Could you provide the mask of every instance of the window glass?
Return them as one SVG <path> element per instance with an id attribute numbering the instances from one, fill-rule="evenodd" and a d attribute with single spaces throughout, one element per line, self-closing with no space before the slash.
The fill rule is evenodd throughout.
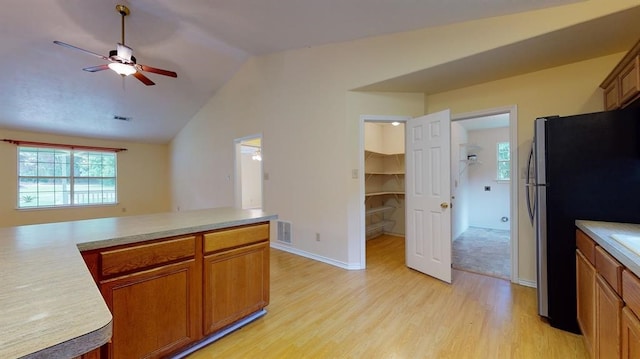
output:
<path id="1" fill-rule="evenodd" d="M 26 147 L 20 146 L 18 152 L 18 208 L 25 208 L 111 204 L 117 203 L 116 181 L 117 163 L 116 153 L 110 152 L 88 151 L 84 150 L 80 151 L 61 149 Z"/>
<path id="2" fill-rule="evenodd" d="M 509 142 L 501 142 L 497 144 L 497 180 L 510 180 L 510 151 Z"/>

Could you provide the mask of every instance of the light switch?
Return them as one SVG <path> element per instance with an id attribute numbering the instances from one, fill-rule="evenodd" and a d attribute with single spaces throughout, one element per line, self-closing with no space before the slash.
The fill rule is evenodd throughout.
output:
<path id="1" fill-rule="evenodd" d="M 352 179 L 358 179 L 358 169 L 352 169 Z"/>

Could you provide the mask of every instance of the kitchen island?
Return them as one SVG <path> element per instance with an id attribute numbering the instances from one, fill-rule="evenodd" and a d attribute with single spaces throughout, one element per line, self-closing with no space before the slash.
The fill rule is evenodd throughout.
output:
<path id="1" fill-rule="evenodd" d="M 251 227 L 260 224 L 261 237 L 270 220 L 277 218 L 258 210 L 241 210 L 230 208 L 213 209 L 100 219 L 0 228 L 0 329 L 0 358 L 71 358 L 99 348 L 111 338 L 114 321 L 104 296 L 104 285 L 96 280 L 102 280 L 105 273 L 96 273 L 96 268 L 88 269 L 83 256 L 84 252 L 92 255 L 111 248 L 139 247 L 149 243 L 154 247 L 163 248 L 164 241 L 185 244 L 190 237 L 194 247 L 192 255 L 179 259 L 185 262 L 192 261 L 196 268 L 202 269 L 206 261 L 203 257 L 205 235 L 209 238 L 209 257 L 221 257 L 215 243 L 228 243 L 221 231 L 225 229 Z M 189 304 L 197 314 L 202 314 L 202 299 L 193 297 L 195 302 Z M 140 267 L 145 273 L 160 269 L 152 265 Z M 113 289 L 115 274 L 104 276 Z M 181 265 L 169 254 L 169 266 Z M 114 251 L 105 256 L 114 263 Z M 193 277 L 200 280 L 207 276 L 206 272 Z M 128 277 L 134 276 L 130 271 L 121 273 Z M 194 342 L 202 338 L 201 334 L 192 338 Z M 196 323 L 197 330 L 203 326 Z M 156 256 L 155 252 L 144 252 Z M 239 243 L 247 246 L 253 243 Z M 266 238 L 268 249 L 268 232 Z"/>

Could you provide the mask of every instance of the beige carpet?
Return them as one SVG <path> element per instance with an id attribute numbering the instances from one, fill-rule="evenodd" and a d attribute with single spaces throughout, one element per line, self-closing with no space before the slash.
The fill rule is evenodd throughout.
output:
<path id="1" fill-rule="evenodd" d="M 506 279 L 510 279 L 511 268 L 510 251 L 510 231 L 471 227 L 452 242 L 452 264 L 453 268 L 491 276 Z"/>

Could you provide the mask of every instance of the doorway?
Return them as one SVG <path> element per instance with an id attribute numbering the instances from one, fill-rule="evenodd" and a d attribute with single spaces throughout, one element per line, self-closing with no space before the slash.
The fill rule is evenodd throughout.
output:
<path id="1" fill-rule="evenodd" d="M 517 130 L 517 110 L 515 105 L 506 107 L 456 115 L 451 118 L 452 122 L 503 114 L 508 118 L 508 152 L 510 160 L 507 166 L 512 175 L 507 183 L 500 183 L 508 188 L 508 214 L 499 216 L 501 222 L 505 216 L 507 220 L 504 222 L 508 227 L 509 236 L 508 251 L 510 255 L 510 268 L 507 269 L 508 275 L 507 279 L 517 283 L 518 273 L 518 264 L 517 211 L 518 207 L 517 196 L 518 181 L 517 152 L 517 144 L 516 140 Z M 365 203 L 365 169 L 364 165 L 365 153 L 364 145 L 365 137 L 364 128 L 365 122 L 380 123 L 405 122 L 410 118 L 403 116 L 373 116 L 362 115 L 360 123 L 361 162 L 359 171 L 362 175 L 360 181 L 361 203 Z M 360 215 L 361 220 L 360 263 L 361 268 L 366 268 L 366 233 L 367 215 L 365 205 L 362 209 Z M 461 153 L 459 143 L 454 146 L 452 141 L 451 151 L 452 157 L 452 167 L 461 163 L 459 157 Z M 455 175 L 460 168 L 451 168 L 451 185 L 453 190 L 456 180 Z M 451 202 L 455 211 L 457 198 L 452 198 Z M 452 224 L 452 240 L 457 237 L 453 235 L 454 229 Z"/>
<path id="2" fill-rule="evenodd" d="M 451 124 L 452 171 L 451 175 L 452 201 L 452 268 L 509 280 L 511 276 L 510 188 L 511 172 L 510 166 L 511 154 L 510 148 L 509 113 L 497 114 L 454 120 Z"/>
<path id="3" fill-rule="evenodd" d="M 263 205 L 263 185 L 262 181 L 263 177 L 262 156 L 262 135 L 253 135 L 234 140 L 236 157 L 235 166 L 235 204 L 237 208 L 248 209 L 261 209 Z"/>

